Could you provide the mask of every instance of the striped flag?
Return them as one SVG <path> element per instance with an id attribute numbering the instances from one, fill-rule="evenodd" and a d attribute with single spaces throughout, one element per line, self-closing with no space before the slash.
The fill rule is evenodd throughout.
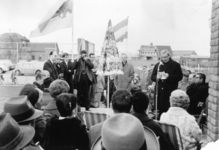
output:
<path id="1" fill-rule="evenodd" d="M 36 28 L 31 32 L 30 37 L 31 38 L 45 35 L 61 29 L 68 28 L 72 27 L 72 18 L 73 20 L 72 11 L 72 0 L 57 0 L 57 1 L 54 5 L 48 12 L 40 22 Z"/>
<path id="2" fill-rule="evenodd" d="M 114 33 L 116 40 L 116 42 L 123 42 L 123 40 L 128 38 L 128 18 L 126 18 L 126 19 L 122 21 L 115 26 L 113 28 Z"/>

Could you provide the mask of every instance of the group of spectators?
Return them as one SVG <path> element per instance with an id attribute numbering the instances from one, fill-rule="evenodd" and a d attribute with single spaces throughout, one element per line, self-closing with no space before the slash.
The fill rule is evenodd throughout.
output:
<path id="1" fill-rule="evenodd" d="M 159 65 L 144 67 L 144 73 L 141 78 L 135 74 L 133 65 L 128 63 L 126 54 L 121 54 L 124 75 L 113 75 L 109 76 L 109 89 L 110 101 L 114 115 L 102 122 L 91 127 L 89 131 L 81 115 L 81 106 L 89 111 L 90 106 L 97 107 L 103 96 L 103 91 L 107 81 L 103 76 L 95 74 L 97 64 L 93 61 L 95 56 L 91 53 L 87 59 L 86 51 L 81 51 L 81 56 L 73 62 L 69 59 L 68 54 L 64 53 L 62 59 L 58 58 L 56 52 L 50 52 L 50 58 L 45 63 L 42 71 L 36 71 L 36 81 L 32 84 L 26 84 L 20 92 L 19 96 L 8 99 L 4 106 L 4 111 L 0 116 L 0 139 L 4 139 L 0 144 L 0 149 L 8 149 L 17 150 L 22 149 L 35 150 L 39 149 L 52 150 L 78 149 L 83 150 L 95 149 L 99 147 L 106 150 L 115 149 L 133 150 L 146 149 L 151 144 L 146 142 L 147 137 L 144 126 L 152 130 L 158 138 L 161 150 L 174 150 L 174 147 L 164 133 L 156 121 L 149 117 L 148 112 L 154 109 L 152 106 L 155 99 L 151 95 L 157 86 L 152 77 L 158 69 Z M 192 74 L 188 71 L 182 71 L 183 76 L 182 81 L 180 76 L 178 77 L 181 81 L 177 85 L 179 87 L 171 91 L 167 101 L 169 106 L 166 111 L 161 112 L 159 119 L 162 122 L 172 124 L 176 126 L 180 129 L 184 149 L 194 147 L 201 138 L 202 134 L 198 125 L 192 115 L 199 112 L 202 108 L 208 95 L 205 91 L 209 88 L 205 82 L 205 75 L 200 73 Z M 48 92 L 53 99 L 44 105 L 42 100 L 44 92 Z M 162 72 L 162 74 L 169 83 L 173 82 L 168 78 L 172 77 L 172 73 Z M 170 64 L 164 63 L 163 66 L 166 70 Z M 160 89 L 165 88 L 166 84 L 162 83 Z M 162 76 L 156 75 L 157 80 L 162 78 Z M 195 110 L 194 107 L 201 108 Z M 9 132 L 11 136 L 6 136 Z"/>
<path id="2" fill-rule="evenodd" d="M 161 150 L 170 150 L 174 149 L 173 145 L 165 135 L 157 122 L 150 118 L 147 113 L 149 102 L 148 96 L 142 92 L 135 92 L 133 94 L 126 90 L 116 90 L 113 94 L 111 99 L 114 115 L 105 121 L 95 125 L 90 128 L 89 132 L 80 114 L 78 99 L 76 95 L 69 93 L 70 87 L 66 81 L 57 79 L 51 83 L 48 90 L 53 99 L 46 107 L 43 111 L 41 107 L 43 92 L 34 85 L 30 84 L 25 85 L 19 94 L 19 96 L 10 98 L 5 102 L 4 111 L 0 116 L 0 149 L 20 150 L 21 149 L 36 150 L 42 148 L 46 150 L 64 150 L 75 149 L 84 150 L 95 149 L 95 147 L 102 147 L 102 149 L 110 149 L 133 150 L 146 149 L 151 144 L 146 142 L 148 137 L 145 133 L 144 126 L 152 130 L 158 138 Z M 189 105 L 189 99 L 186 93 L 181 90 L 176 90 L 172 92 L 170 99 L 170 107 L 167 113 L 163 113 L 160 120 L 164 122 L 173 124 L 179 127 L 183 141 L 183 147 L 192 147 L 198 141 L 201 139 L 201 131 L 193 116 L 189 115 L 186 111 Z"/>

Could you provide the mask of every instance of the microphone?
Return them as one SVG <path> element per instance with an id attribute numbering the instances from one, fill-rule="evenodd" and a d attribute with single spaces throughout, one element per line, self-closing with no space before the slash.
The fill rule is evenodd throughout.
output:
<path id="1" fill-rule="evenodd" d="M 158 71 L 159 73 L 160 65 L 164 65 L 162 61 L 160 61 L 157 69 L 157 73 Z"/>

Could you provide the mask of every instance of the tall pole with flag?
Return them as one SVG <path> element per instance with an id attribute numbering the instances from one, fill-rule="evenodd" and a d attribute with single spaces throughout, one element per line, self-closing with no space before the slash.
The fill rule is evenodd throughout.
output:
<path id="1" fill-rule="evenodd" d="M 30 33 L 30 38 L 32 38 L 46 35 L 53 32 L 66 28 L 70 28 L 72 27 L 73 17 L 73 0 L 57 0 L 55 3 L 47 13 L 38 24 L 36 28 Z"/>
<path id="2" fill-rule="evenodd" d="M 72 61 L 73 62 L 74 48 L 74 16 L 73 12 L 74 8 L 74 0 L 72 0 L 72 53 L 71 51 L 72 55 L 72 59 L 71 57 Z"/>

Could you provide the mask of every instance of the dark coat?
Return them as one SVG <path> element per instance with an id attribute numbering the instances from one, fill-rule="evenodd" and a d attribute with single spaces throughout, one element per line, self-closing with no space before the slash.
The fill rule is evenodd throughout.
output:
<path id="1" fill-rule="evenodd" d="M 58 72 L 55 66 L 56 65 L 53 65 L 51 61 L 49 59 L 44 63 L 43 70 L 47 70 L 50 74 L 50 78 L 51 76 L 53 80 L 59 79 L 58 78 Z"/>
<path id="2" fill-rule="evenodd" d="M 94 74 L 92 70 L 94 67 L 93 63 L 89 60 L 90 59 L 84 60 L 84 61 L 80 58 L 77 62 L 77 60 L 73 62 L 72 66 L 72 70 L 76 69 L 74 70 L 76 70 L 74 78 L 74 88 L 77 89 L 77 84 L 80 80 L 82 72 L 82 70 L 83 62 L 85 63 L 85 70 L 89 79 L 91 82 L 92 83 L 96 83 L 96 79 Z"/>
<path id="3" fill-rule="evenodd" d="M 87 133 L 85 125 L 83 125 L 79 119 L 75 118 L 71 118 L 59 120 L 60 119 L 56 116 L 53 116 L 48 122 L 46 126 L 46 130 L 45 130 L 43 138 L 42 147 L 46 150 L 77 150 L 75 149 L 82 150 L 89 150 L 89 140 L 88 133 Z"/>
<path id="4" fill-rule="evenodd" d="M 158 110 L 167 111 L 170 106 L 169 99 L 170 96 L 172 91 L 176 90 L 178 87 L 178 83 L 181 79 L 182 81 L 182 72 L 180 64 L 176 62 L 170 58 L 169 62 L 165 63 L 162 66 L 161 64 L 159 70 L 160 72 L 164 71 L 164 72 L 169 74 L 169 76 L 167 79 L 163 80 L 159 80 L 158 83 Z M 151 77 L 152 81 L 156 82 L 157 76 L 157 74 L 159 63 L 157 63 L 154 68 L 153 71 L 152 75 Z M 156 95 L 156 90 L 155 93 Z"/>
<path id="5" fill-rule="evenodd" d="M 43 85 L 41 85 L 35 81 L 34 80 L 33 85 L 34 85 L 39 89 L 42 91 L 44 91 L 44 89 Z"/>
<path id="6" fill-rule="evenodd" d="M 189 107 L 187 111 L 189 112 L 187 113 L 198 115 L 200 114 L 203 107 L 197 107 L 199 102 L 201 102 L 205 104 L 207 98 L 209 94 L 208 93 L 208 85 L 207 83 L 203 83 L 201 84 L 194 84 L 193 87 L 188 88 L 187 93 L 190 99 L 190 103 Z"/>
<path id="7" fill-rule="evenodd" d="M 67 66 L 65 62 L 66 61 L 62 61 L 60 64 L 61 68 L 61 71 L 64 75 L 64 77 L 63 77 L 66 82 L 70 84 L 70 83 L 73 84 L 73 79 L 72 75 L 74 75 L 74 70 L 71 69 L 72 63 L 70 59 L 67 63 Z"/>
<path id="8" fill-rule="evenodd" d="M 159 124 L 156 123 L 153 119 L 149 118 L 147 114 L 145 113 L 137 113 L 133 112 L 132 115 L 133 115 L 140 120 L 143 125 L 143 126 L 147 127 L 153 131 L 159 139 L 160 146 L 160 150 L 172 150 L 174 149 L 172 144 L 168 141 L 165 135 L 159 125 Z"/>

